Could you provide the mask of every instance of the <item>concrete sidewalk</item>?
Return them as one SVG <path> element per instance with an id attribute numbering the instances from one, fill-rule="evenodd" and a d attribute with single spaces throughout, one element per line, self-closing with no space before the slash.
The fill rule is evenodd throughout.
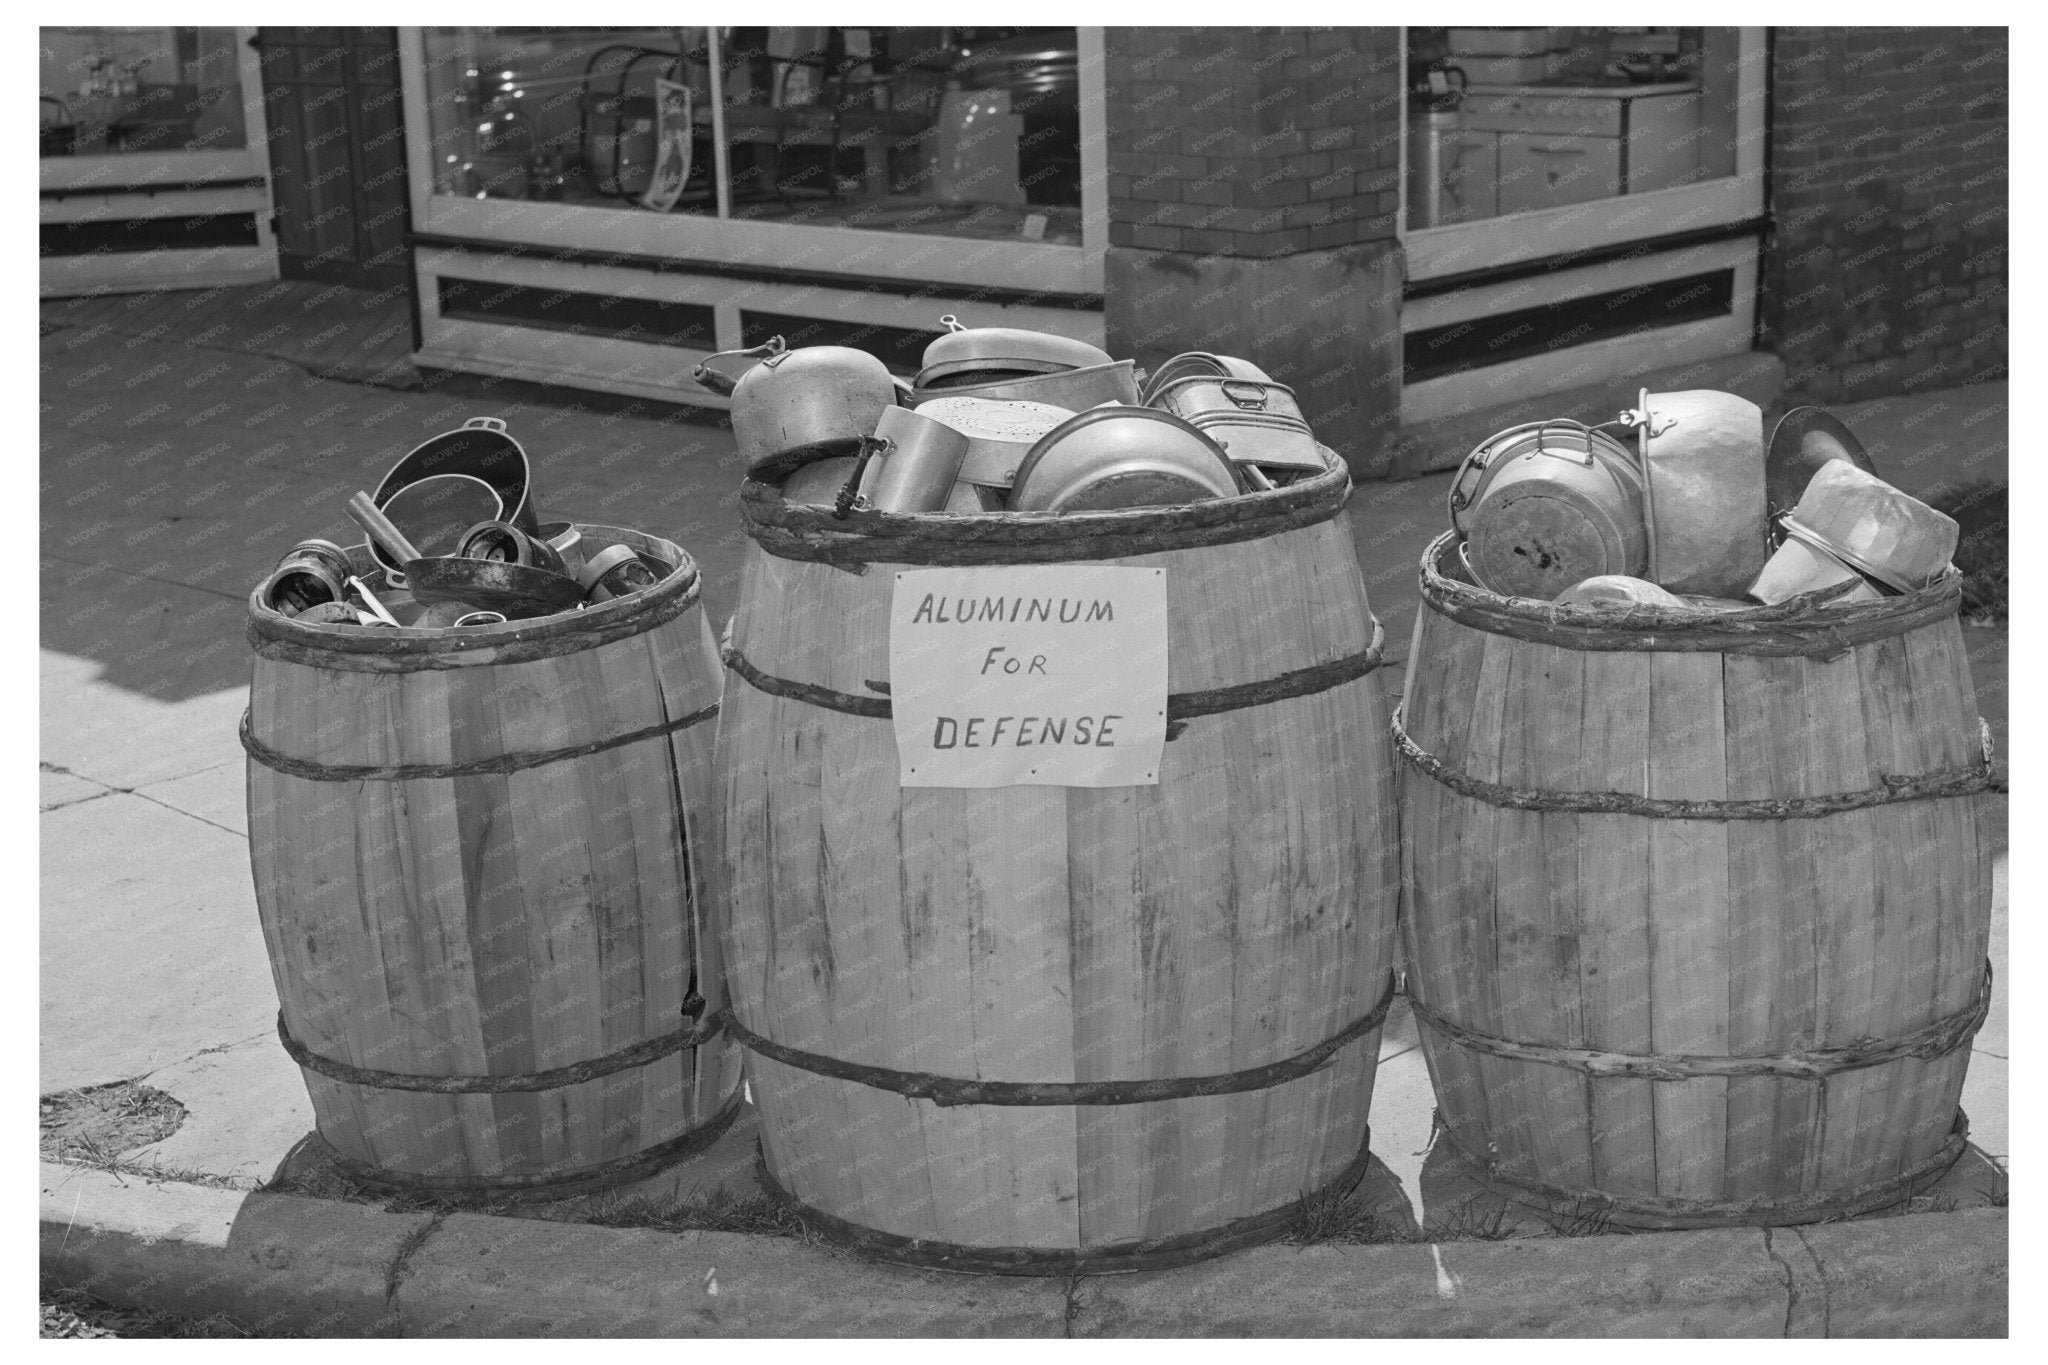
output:
<path id="1" fill-rule="evenodd" d="M 728 432 L 712 417 L 592 399 L 561 407 L 470 380 L 406 394 L 319 379 L 278 361 L 60 327 L 44 337 L 41 563 L 42 1092 L 139 1079 L 176 1097 L 190 1113 L 177 1134 L 121 1157 L 135 1199 L 186 1198 L 132 1174 L 151 1169 L 220 1186 L 205 1196 L 231 1200 L 282 1173 L 315 1188 L 321 1173 L 290 1153 L 313 1126 L 303 1082 L 274 1038 L 276 1001 L 250 887 L 241 754 L 234 733 L 248 692 L 243 600 L 250 585 L 296 538 L 359 539 L 341 506 L 408 448 L 475 415 L 503 416 L 534 458 L 536 498 L 545 514 L 650 527 L 683 543 L 702 563 L 713 621 L 733 609 L 743 539 L 734 507 L 740 472 Z M 1841 409 L 1888 475 L 1914 491 L 1951 478 L 2005 473 L 2003 386 Z M 1463 1208 L 1478 1192 L 1428 1153 L 1432 1096 L 1405 1008 L 1390 1018 L 1374 1100 L 1372 1196 L 1417 1227 Z M 1360 488 L 1351 513 L 1377 611 L 1402 654 L 1414 612 L 1414 558 L 1443 522 L 1448 475 Z M 2005 886 L 2002 857 L 1993 953 L 2001 983 L 1964 1092 L 1975 1148 L 1921 1208 L 1963 1208 L 2003 1200 L 2006 1145 Z M 652 1195 L 751 1184 L 752 1133 L 745 1123 L 709 1152 L 643 1186 Z M 2006 631 L 1969 631 L 1981 708 L 2004 739 Z M 1090 1288 L 1104 1308 L 1070 1321 L 1119 1321 L 1132 1332 L 1175 1330 L 1168 1318 L 1116 1317 L 1117 1290 Z M 105 1177 L 45 1172 L 56 1200 Z M 1172 1295 L 1199 1296 L 1215 1269 L 1181 1271 Z M 120 1189 L 95 1186 L 94 1207 L 120 1208 Z M 1628 1238 L 1627 1261 L 1664 1239 Z M 1361 1326 L 1332 1306 L 1331 1331 Z M 1592 1254 L 1593 1239 L 1554 1244 Z M 820 1255 L 783 1243 L 775 1256 Z M 334 1205 L 343 1221 L 373 1211 Z"/>

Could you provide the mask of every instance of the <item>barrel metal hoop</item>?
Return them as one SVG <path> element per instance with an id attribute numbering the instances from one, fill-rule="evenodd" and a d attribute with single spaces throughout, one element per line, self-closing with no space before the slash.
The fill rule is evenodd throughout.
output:
<path id="1" fill-rule="evenodd" d="M 1167 739 L 1177 738 L 1191 719 L 1323 692 L 1356 680 L 1378 669 L 1383 664 L 1384 627 L 1374 616 L 1371 642 L 1364 650 L 1255 682 L 1167 695 Z M 761 692 L 807 702 L 825 709 L 871 718 L 888 719 L 893 716 L 892 701 L 886 696 L 866 697 L 764 673 L 752 664 L 728 637 L 721 649 L 723 660 L 738 676 Z"/>
<path id="2" fill-rule="evenodd" d="M 1899 1203 L 1933 1184 L 1952 1167 L 1965 1151 L 1969 1129 L 1966 1113 L 1959 1109 L 1948 1136 L 1929 1158 L 1896 1175 L 1847 1188 L 1781 1195 L 1763 1194 L 1740 1199 L 1713 1199 L 1620 1194 L 1559 1186 L 1504 1169 L 1500 1164 L 1465 1149 L 1446 1125 L 1437 1129 L 1453 1153 L 1480 1181 L 1505 1197 L 1577 1220 L 1604 1213 L 1626 1226 L 1656 1229 L 1676 1229 L 1746 1225 L 1786 1225 L 1852 1216 Z"/>
<path id="3" fill-rule="evenodd" d="M 930 1101 L 942 1107 L 974 1104 L 1010 1106 L 1123 1105 L 1268 1089 L 1301 1078 L 1324 1066 L 1336 1052 L 1383 1022 L 1395 994 L 1391 973 L 1385 993 L 1370 1011 L 1338 1033 L 1289 1058 L 1260 1067 L 1213 1076 L 1071 1082 L 1010 1082 L 960 1078 L 898 1070 L 824 1056 L 770 1041 L 744 1027 L 727 1008 L 727 1027 L 745 1047 L 778 1062 L 814 1073 Z"/>
<path id="4" fill-rule="evenodd" d="M 1988 726 L 1980 719 L 1980 740 L 1986 751 L 1981 765 L 1909 776 L 1881 775 L 1882 786 L 1854 792 L 1745 800 L 1658 798 L 1614 791 L 1565 791 L 1511 786 L 1479 778 L 1454 768 L 1419 746 L 1402 725 L 1405 700 L 1393 713 L 1389 729 L 1400 755 L 1413 767 L 1461 795 L 1507 809 L 1598 814 L 1620 814 L 1650 818 L 1694 820 L 1772 820 L 1816 818 L 1912 800 L 1958 797 L 1999 790 L 2002 785 L 1991 759 Z"/>
<path id="5" fill-rule="evenodd" d="M 511 754 L 447 764 L 330 765 L 288 756 L 253 738 L 250 713 L 245 709 L 239 728 L 240 742 L 251 758 L 274 771 L 306 780 L 331 782 L 410 781 L 507 774 L 590 755 L 680 731 L 715 718 L 720 707 L 716 703 L 684 716 L 595 741 L 536 753 Z"/>
<path id="6" fill-rule="evenodd" d="M 540 1072 L 519 1074 L 437 1076 L 390 1072 L 355 1066 L 316 1054 L 292 1037 L 282 1011 L 277 1020 L 278 1037 L 287 1053 L 299 1066 L 339 1082 L 386 1090 L 447 1094 L 527 1093 L 556 1090 L 657 1061 L 716 1039 L 726 1026 L 726 1012 L 721 1009 L 676 1031 L 636 1043 L 589 1060 Z"/>
<path id="7" fill-rule="evenodd" d="M 1278 1238 L 1303 1209 L 1323 1201 L 1343 1198 L 1362 1180 L 1371 1163 L 1369 1127 L 1359 1150 L 1333 1180 L 1297 1200 L 1202 1231 L 1071 1249 L 975 1246 L 892 1234 L 845 1220 L 800 1201 L 775 1180 L 764 1159 L 757 1158 L 757 1177 L 770 1198 L 811 1225 L 828 1240 L 873 1260 L 964 1273 L 1038 1276 L 1125 1273 L 1176 1268 Z"/>
<path id="8" fill-rule="evenodd" d="M 502 1197 L 533 1193 L 554 1197 L 573 1192 L 579 1187 L 605 1187 L 641 1179 L 711 1146 L 728 1131 L 743 1108 L 743 1091 L 737 1087 L 708 1122 L 649 1148 L 589 1166 L 558 1172 L 494 1176 L 430 1176 L 389 1170 L 346 1156 L 316 1132 L 314 1137 L 323 1158 L 333 1164 L 349 1180 L 369 1190 L 432 1195 Z"/>
<path id="9" fill-rule="evenodd" d="M 1854 585 L 1843 584 L 1794 597 L 1775 605 L 1716 612 L 1638 605 L 1622 608 L 1508 597 L 1450 578 L 1437 565 L 1455 546 L 1456 532 L 1445 532 L 1430 543 L 1420 560 L 1419 591 L 1424 603 L 1439 614 L 1468 627 L 1492 634 L 1581 651 L 1606 652 L 1711 652 L 1764 656 L 1837 657 L 1860 645 L 1893 638 L 1958 615 L 1961 604 L 1962 574 L 1951 565 L 1933 584 L 1915 592 L 1871 602 L 1829 605 Z"/>
<path id="10" fill-rule="evenodd" d="M 1326 452 L 1332 466 L 1324 472 L 1278 490 L 1173 507 L 1078 513 L 1055 516 L 979 516 L 855 511 L 843 520 L 835 518 L 830 507 L 786 503 L 772 486 L 750 479 L 743 484 L 739 506 L 747 532 L 764 551 L 783 559 L 830 564 L 990 565 L 1105 560 L 1263 539 L 1330 520 L 1341 514 L 1353 488 L 1347 468 Z"/>
<path id="11" fill-rule="evenodd" d="M 1568 1068 L 1600 1077 L 1623 1077 L 1662 1082 L 1678 1082 L 1707 1077 L 1762 1077 L 1822 1081 L 1831 1075 L 1907 1059 L 1934 1060 L 1964 1047 L 1985 1022 L 1992 997 L 1992 968 L 1987 959 L 1979 993 L 1967 1007 L 1919 1029 L 1891 1039 L 1863 1039 L 1846 1046 L 1758 1056 L 1675 1054 L 1639 1054 L 1510 1040 L 1455 1024 L 1433 1011 L 1411 993 L 1408 1000 L 1416 1017 L 1448 1042 L 1465 1050 L 1514 1060 Z"/>

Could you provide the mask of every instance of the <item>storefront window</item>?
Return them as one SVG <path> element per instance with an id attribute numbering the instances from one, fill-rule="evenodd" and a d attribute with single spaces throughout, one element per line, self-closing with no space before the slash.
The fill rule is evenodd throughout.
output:
<path id="1" fill-rule="evenodd" d="M 101 27 L 44 27 L 40 29 L 41 156 L 48 157 L 241 149 L 247 144 L 236 29 L 225 27 Z"/>
<path id="2" fill-rule="evenodd" d="M 1077 48 L 1074 29 L 814 28 L 438 28 L 424 31 L 434 192 L 473 198 L 551 200 L 625 210 L 980 238 L 1079 244 L 1081 215 Z"/>
<path id="3" fill-rule="evenodd" d="M 1617 28 L 1411 28 L 1408 32 L 1409 121 L 1407 227 L 1430 228 L 1695 184 L 1735 174 L 1737 30 L 1695 27 Z"/>

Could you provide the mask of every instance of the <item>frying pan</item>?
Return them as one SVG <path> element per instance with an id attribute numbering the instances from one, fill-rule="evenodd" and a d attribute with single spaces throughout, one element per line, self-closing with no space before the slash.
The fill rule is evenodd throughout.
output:
<path id="1" fill-rule="evenodd" d="M 503 519 L 532 535 L 539 527 L 531 493 L 529 457 L 518 441 L 507 434 L 505 421 L 494 417 L 469 418 L 462 427 L 424 441 L 395 463 L 373 491 L 373 502 L 382 509 L 402 489 L 425 478 L 445 474 L 461 474 L 480 479 L 496 491 L 503 503 L 498 511 L 471 518 L 464 526 L 486 519 Z M 385 570 L 396 570 L 400 564 L 372 539 L 371 554 Z"/>
<path id="2" fill-rule="evenodd" d="M 442 474 L 425 477 L 398 490 L 379 505 L 383 514 L 423 556 L 455 555 L 466 530 L 481 523 L 499 521 L 504 510 L 500 495 L 484 480 L 467 474 Z"/>
<path id="3" fill-rule="evenodd" d="M 483 609 L 498 611 L 515 619 L 551 614 L 573 608 L 585 595 L 574 579 L 550 570 L 500 561 L 431 556 L 406 563 L 404 571 L 413 597 L 425 603 L 459 602 Z"/>

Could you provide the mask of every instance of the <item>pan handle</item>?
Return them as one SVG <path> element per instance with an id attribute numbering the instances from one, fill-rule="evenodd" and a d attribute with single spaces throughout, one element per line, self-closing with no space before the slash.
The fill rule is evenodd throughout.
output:
<path id="1" fill-rule="evenodd" d="M 718 352 L 708 356 L 694 367 L 691 375 L 692 379 L 722 396 L 730 396 L 737 386 L 738 378 L 710 368 L 711 362 L 728 357 L 741 356 L 757 359 L 763 359 L 784 353 L 787 346 L 782 336 L 776 335 L 756 347 Z"/>
<path id="2" fill-rule="evenodd" d="M 849 478 L 835 499 L 833 515 L 835 519 L 843 520 L 848 517 L 859 497 L 859 488 L 871 461 L 876 456 L 895 450 L 895 442 L 889 438 L 866 436 L 861 439 L 860 452 Z"/>

